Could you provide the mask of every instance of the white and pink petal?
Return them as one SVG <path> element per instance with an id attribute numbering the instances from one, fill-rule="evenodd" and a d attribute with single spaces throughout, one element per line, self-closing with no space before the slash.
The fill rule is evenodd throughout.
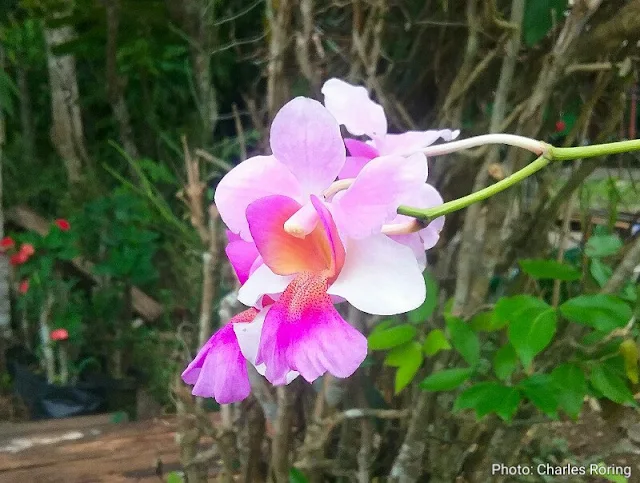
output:
<path id="1" fill-rule="evenodd" d="M 378 234 L 359 240 L 351 239 L 347 241 L 345 263 L 340 274 L 334 283 L 328 289 L 329 294 L 343 297 L 358 309 L 369 314 L 390 315 L 407 312 L 420 306 L 426 295 L 426 289 L 422 271 L 411 248 L 396 242 L 386 235 Z"/>
<path id="2" fill-rule="evenodd" d="M 391 222 L 397 215 L 397 208 L 401 204 L 407 193 L 416 192 L 425 183 L 427 174 L 426 160 L 423 155 L 419 154 L 407 158 L 396 156 L 387 156 L 375 158 L 365 165 L 351 186 L 345 192 L 336 194 L 331 204 L 331 210 L 334 218 L 341 232 L 352 238 L 363 238 L 381 231 L 382 225 Z"/>
<path id="3" fill-rule="evenodd" d="M 333 78 L 326 81 L 321 90 L 324 97 L 324 103 L 326 107 L 337 120 L 339 124 L 343 124 L 350 133 L 357 136 L 364 135 L 373 136 L 384 135 L 387 131 L 387 120 L 382 106 L 371 100 L 367 91 L 364 87 L 351 85 L 339 79 Z"/>
<path id="4" fill-rule="evenodd" d="M 246 216 L 246 209 L 253 202 L 264 197 L 277 194 L 284 195 L 297 200 L 303 200 L 303 192 L 299 182 L 289 169 L 272 156 L 256 156 L 246 160 L 238 165 L 223 177 L 216 189 L 214 197 L 214 202 L 223 221 L 232 232 L 236 233 L 247 242 L 252 240 Z"/>
<path id="5" fill-rule="evenodd" d="M 456 138 L 459 134 L 459 130 L 442 129 L 444 130 L 410 131 L 399 134 L 387 134 L 386 136 L 376 139 L 376 147 L 381 155 L 390 155 L 394 154 L 401 155 L 409 155 L 431 145 L 439 139 L 446 141 L 450 141 Z"/>
<path id="6" fill-rule="evenodd" d="M 273 155 L 293 173 L 304 190 L 306 195 L 313 194 L 320 195 L 336 178 L 344 165 L 346 153 L 339 126 L 334 117 L 318 102 L 309 98 L 297 97 L 288 103 L 278 112 L 273 121 L 270 134 L 270 143 Z"/>

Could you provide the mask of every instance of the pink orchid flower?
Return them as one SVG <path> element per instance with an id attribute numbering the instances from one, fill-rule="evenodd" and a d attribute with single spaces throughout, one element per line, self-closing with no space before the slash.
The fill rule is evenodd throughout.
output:
<path id="1" fill-rule="evenodd" d="M 298 372 L 308 383 L 328 372 L 336 377 L 349 377 L 359 366 L 367 355 L 367 342 L 365 337 L 342 318 L 333 305 L 330 294 L 342 295 L 348 300 L 345 278 L 357 278 L 364 267 L 358 260 L 358 252 L 349 260 L 335 223 L 327 207 L 314 195 L 310 195 L 310 201 L 320 220 L 315 229 L 303 239 L 286 232 L 283 224 L 303 206 L 294 199 L 280 195 L 272 195 L 255 201 L 247 207 L 247 217 L 250 231 L 267 270 L 272 274 L 279 288 L 286 285 L 279 299 L 266 309 L 255 362 L 266 366 L 265 376 L 272 384 L 287 384 L 287 375 L 292 371 Z M 239 300 L 248 304 L 254 303 L 256 296 L 269 289 L 267 279 L 259 275 L 260 267 L 240 290 Z M 415 283 L 416 302 L 424 296 L 424 285 L 419 283 L 420 274 L 414 260 L 412 272 L 406 273 Z M 375 257 L 376 253 L 370 250 L 362 255 Z M 407 249 L 386 238 L 386 243 Z M 362 299 L 369 298 L 370 294 L 359 294 Z"/>
<path id="2" fill-rule="evenodd" d="M 312 232 L 320 220 L 309 199 L 311 194 L 330 203 L 329 207 L 340 232 L 351 238 L 363 238 L 380 231 L 383 225 L 394 218 L 402 197 L 417 190 L 425 183 L 427 174 L 426 161 L 422 154 L 406 159 L 401 156 L 385 156 L 371 162 L 350 187 L 333 200 L 324 198 L 324 194 L 337 178 L 346 161 L 346 152 L 337 121 L 319 102 L 299 96 L 285 105 L 275 117 L 271 127 L 270 142 L 273 155 L 252 157 L 241 163 L 227 174 L 217 186 L 214 201 L 228 229 L 247 242 L 252 240 L 245 212 L 251 202 L 270 195 L 284 195 L 299 202 L 302 207 L 285 222 L 286 231 L 301 238 Z"/>
<path id="3" fill-rule="evenodd" d="M 459 135 L 459 130 L 445 130 L 409 131 L 402 134 L 387 134 L 387 120 L 382 106 L 371 100 L 365 87 L 352 85 L 333 77 L 324 83 L 322 90 L 326 107 L 334 116 L 353 135 L 366 135 L 371 138 L 368 143 L 348 138 L 344 140 L 351 156 L 347 157 L 339 178 L 356 178 L 380 156 L 411 154 L 408 159 L 412 159 L 422 149 L 432 144 L 440 138 L 446 141 L 451 141 Z M 393 239 L 412 248 L 421 267 L 426 267 L 426 256 L 425 251 L 435 246 L 444 225 L 444 216 L 432 221 L 428 226 L 416 233 L 392 235 Z M 427 174 L 417 189 L 407 190 L 400 196 L 400 204 L 430 208 L 444 203 L 442 197 L 432 185 L 426 184 Z M 411 222 L 412 218 L 398 214 L 389 224 L 402 224 Z"/>
<path id="4" fill-rule="evenodd" d="M 410 131 L 400 134 L 387 134 L 388 123 L 382 106 L 371 100 L 365 87 L 352 85 L 336 78 L 326 80 L 321 90 L 324 97 L 325 106 L 338 122 L 346 127 L 347 131 L 356 136 L 366 135 L 371 139 L 367 143 L 354 139 L 345 139 L 344 141 L 350 154 L 339 176 L 341 178 L 354 178 L 370 160 L 380 156 L 397 155 L 407 155 L 417 152 L 432 144 L 440 138 L 446 141 L 450 141 L 456 138 L 459 134 L 458 130 L 453 131 L 448 129 L 420 131 Z"/>

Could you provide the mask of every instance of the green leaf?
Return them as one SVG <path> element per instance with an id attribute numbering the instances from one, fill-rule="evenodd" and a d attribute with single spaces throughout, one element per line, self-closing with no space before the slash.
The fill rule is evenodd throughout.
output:
<path id="1" fill-rule="evenodd" d="M 425 300 L 421 306 L 408 313 L 407 315 L 410 322 L 415 324 L 427 321 L 431 316 L 436 308 L 438 297 L 438 286 L 437 282 L 430 272 L 425 270 L 423 274 L 426 286 L 426 296 Z"/>
<path id="2" fill-rule="evenodd" d="M 601 461 L 597 466 L 599 469 L 590 474 L 596 474 L 601 477 L 605 480 L 615 483 L 628 483 L 628 479 L 625 476 L 621 475 L 612 474 L 608 471 L 608 467 Z"/>
<path id="3" fill-rule="evenodd" d="M 634 399 L 632 394 L 624 380 L 609 367 L 602 365 L 598 365 L 593 367 L 590 377 L 590 381 L 593 387 L 601 393 L 604 397 L 620 404 L 627 402 L 632 402 Z"/>
<path id="4" fill-rule="evenodd" d="M 372 350 L 384 350 L 393 348 L 415 339 L 418 330 L 413 326 L 408 324 L 402 324 L 390 328 L 373 331 L 368 338 L 368 347 Z"/>
<path id="5" fill-rule="evenodd" d="M 556 23 L 561 22 L 563 18 L 563 13 L 567 5 L 567 0 L 527 0 L 526 7 L 522 26 L 524 42 L 528 47 L 532 47 L 546 37 L 548 33 L 554 25 L 554 18 Z"/>
<path id="6" fill-rule="evenodd" d="M 496 351 L 493 360 L 493 366 L 496 376 L 503 381 L 509 378 L 517 368 L 518 364 L 518 358 L 514 348 L 511 344 L 507 344 Z"/>
<path id="7" fill-rule="evenodd" d="M 509 387 L 493 382 L 483 382 L 474 385 L 465 390 L 459 395 L 454 404 L 454 411 L 458 411 L 464 409 L 474 409 L 478 418 L 481 418 L 489 413 L 494 412 L 505 421 L 510 421 L 517 410 L 519 404 L 521 399 L 519 391 L 515 388 Z"/>
<path id="8" fill-rule="evenodd" d="M 534 259 L 519 260 L 522 270 L 534 279 L 552 279 L 564 281 L 573 281 L 581 279 L 581 273 L 574 267 L 554 260 Z"/>
<path id="9" fill-rule="evenodd" d="M 612 268 L 607 265 L 598 258 L 591 259 L 590 272 L 595 281 L 597 282 L 600 287 L 603 287 L 613 274 Z"/>
<path id="10" fill-rule="evenodd" d="M 439 329 L 433 329 L 427 336 L 424 343 L 423 348 L 424 351 L 427 356 L 433 356 L 442 350 L 450 350 L 451 346 L 445 335 L 443 331 Z"/>
<path id="11" fill-rule="evenodd" d="M 480 343 L 477 336 L 465 321 L 456 317 L 451 317 L 447 322 L 448 330 L 451 336 L 450 338 L 453 346 L 461 355 L 466 362 L 471 366 L 475 366 L 479 363 L 480 357 Z"/>
<path id="12" fill-rule="evenodd" d="M 498 300 L 494 309 L 493 314 L 492 327 L 496 330 L 503 328 L 515 319 L 519 317 L 521 312 L 537 308 L 547 308 L 548 306 L 545 302 L 537 298 L 527 295 L 516 295 L 518 296 L 504 297 Z"/>
<path id="13" fill-rule="evenodd" d="M 618 297 L 612 295 L 598 294 L 593 295 L 584 295 L 573 298 L 562 304 L 559 308 L 562 315 L 570 321 L 586 325 L 603 332 L 610 332 L 615 329 L 625 326 L 632 316 L 632 311 L 628 304 Z"/>
<path id="14" fill-rule="evenodd" d="M 587 388 L 585 376 L 582 370 L 579 366 L 572 364 L 564 364 L 555 368 L 551 373 L 551 377 L 558 401 L 559 407 L 565 411 L 570 417 L 577 419 L 580 414 Z"/>
<path id="15" fill-rule="evenodd" d="M 410 342 L 395 348 L 386 357 L 384 363 L 385 365 L 398 367 L 395 377 L 395 393 L 397 394 L 405 388 L 414 378 L 422 364 L 423 358 L 421 345 L 417 342 Z"/>
<path id="16" fill-rule="evenodd" d="M 624 360 L 626 374 L 628 378 L 633 384 L 637 384 L 639 379 L 638 362 L 640 355 L 636 342 L 632 339 L 627 339 L 620 344 L 619 350 Z"/>
<path id="17" fill-rule="evenodd" d="M 640 292 L 640 284 L 635 284 L 630 282 L 625 285 L 619 296 L 624 300 L 633 304 L 638 300 L 638 295 Z"/>
<path id="18" fill-rule="evenodd" d="M 446 369 L 432 374 L 425 378 L 419 385 L 423 390 L 436 392 L 452 390 L 458 387 L 463 383 L 473 374 L 473 368 L 455 368 L 453 369 Z"/>
<path id="19" fill-rule="evenodd" d="M 411 359 L 415 357 L 416 349 L 420 354 L 419 360 L 422 360 L 421 347 L 419 343 L 414 341 L 411 341 L 390 350 L 385 357 L 383 364 L 390 367 L 400 367 L 407 364 Z"/>
<path id="20" fill-rule="evenodd" d="M 473 316 L 469 322 L 470 327 L 475 331 L 483 331 L 488 332 L 496 330 L 494 327 L 494 317 L 492 311 L 484 311 L 477 314 Z"/>
<path id="21" fill-rule="evenodd" d="M 598 257 L 604 257 L 616 254 L 622 247 L 623 243 L 617 235 L 593 235 L 587 242 L 585 248 L 585 254 L 588 256 L 593 258 Z"/>
<path id="22" fill-rule="evenodd" d="M 545 303 L 543 302 L 537 306 L 532 306 L 525 310 L 518 311 L 516 317 L 511 322 L 508 329 L 508 337 L 522 363 L 525 368 L 529 367 L 534 357 L 544 349 L 551 341 L 556 331 L 557 319 L 556 311 Z"/>
<path id="23" fill-rule="evenodd" d="M 167 475 L 166 483 L 182 483 L 185 481 L 184 480 L 180 473 L 176 472 L 172 472 Z"/>
<path id="24" fill-rule="evenodd" d="M 289 471 L 289 483 L 308 483 L 308 480 L 306 476 L 299 469 L 295 468 L 291 468 Z"/>
<path id="25" fill-rule="evenodd" d="M 557 418 L 558 400 L 552 382 L 551 376 L 546 374 L 535 374 L 520 382 L 519 387 L 527 398 L 540 410 L 553 418 Z"/>

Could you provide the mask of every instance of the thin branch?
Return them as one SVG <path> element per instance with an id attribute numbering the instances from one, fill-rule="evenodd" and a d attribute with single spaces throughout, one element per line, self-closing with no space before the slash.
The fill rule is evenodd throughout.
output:
<path id="1" fill-rule="evenodd" d="M 616 293 L 622 289 L 626 283 L 630 281 L 635 269 L 640 263 L 640 236 L 638 236 L 631 247 L 615 270 L 612 276 L 605 285 L 602 290 L 603 293 L 611 294 Z"/>

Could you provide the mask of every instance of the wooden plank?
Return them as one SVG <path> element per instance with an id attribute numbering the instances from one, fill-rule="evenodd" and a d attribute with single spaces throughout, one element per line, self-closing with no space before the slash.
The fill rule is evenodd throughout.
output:
<path id="1" fill-rule="evenodd" d="M 113 424 L 114 414 L 101 414 L 97 415 L 81 416 L 67 418 L 13 423 L 6 422 L 0 423 L 0 445 L 9 438 L 12 438 L 35 433 L 64 431 L 73 430 L 78 430 L 111 424 Z"/>
<path id="2" fill-rule="evenodd" d="M 26 230 L 32 231 L 42 236 L 46 235 L 51 225 L 49 221 L 39 215 L 29 208 L 24 206 L 16 206 L 6 210 L 6 219 Z M 161 316 L 164 310 L 162 305 L 137 287 L 132 287 L 131 294 L 134 311 L 150 322 Z M 87 277 L 97 283 L 97 277 L 92 273 L 93 263 L 80 257 L 77 257 L 71 261 L 75 268 Z"/>
<path id="3" fill-rule="evenodd" d="M 36 430 L 29 422 L 25 429 L 30 429 L 32 438 L 52 434 L 47 427 L 80 429 L 88 432 L 87 437 L 77 441 L 62 441 L 48 445 L 36 446 L 14 453 L 0 453 L 0 483 L 31 482 L 53 483 L 58 482 L 72 483 L 105 482 L 158 482 L 159 462 L 164 474 L 180 469 L 179 450 L 175 440 L 176 422 L 175 417 L 167 417 L 150 421 L 102 425 L 98 426 L 102 432 L 98 434 L 89 432 L 92 427 L 90 418 L 72 418 L 61 424 L 57 422 L 47 421 L 40 422 L 40 431 Z M 212 463 L 210 476 L 215 476 L 218 466 Z M 209 448 L 213 441 L 203 441 L 202 449 Z M 94 418 L 95 423 L 103 423 L 104 419 Z"/>

